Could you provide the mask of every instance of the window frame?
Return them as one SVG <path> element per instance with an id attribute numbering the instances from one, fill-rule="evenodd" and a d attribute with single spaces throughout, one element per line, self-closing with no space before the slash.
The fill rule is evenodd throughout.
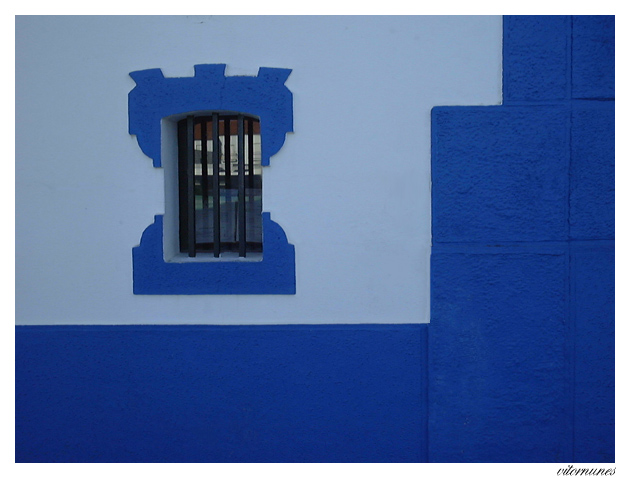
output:
<path id="1" fill-rule="evenodd" d="M 179 214 L 179 252 L 195 258 L 198 254 L 210 253 L 216 258 L 234 256 L 233 251 L 241 258 L 262 255 L 262 170 L 260 150 L 260 119 L 255 115 L 231 111 L 208 111 L 188 114 L 177 122 L 177 162 Z M 203 221 L 205 228 L 199 227 L 199 220 L 206 215 L 211 215 L 212 221 Z M 233 242 L 226 238 L 233 232 Z M 231 209 L 237 214 L 232 218 Z M 220 147 L 215 147 L 215 138 Z"/>
<path id="2" fill-rule="evenodd" d="M 272 220 L 269 212 L 262 211 L 263 248 L 265 256 L 259 260 L 249 257 L 232 260 L 221 258 L 179 258 L 167 259 L 177 241 L 178 225 L 173 226 L 173 218 L 178 218 L 177 177 L 172 171 L 177 159 L 176 121 L 192 112 L 217 111 L 242 111 L 259 117 L 261 124 L 261 163 L 263 168 L 269 165 L 270 158 L 279 151 L 284 143 L 286 134 L 293 131 L 293 95 L 284 84 L 292 70 L 280 68 L 260 68 L 257 76 L 225 76 L 225 65 L 195 65 L 195 77 L 165 78 L 160 69 L 141 70 L 129 73 L 136 85 L 129 93 L 129 133 L 136 136 L 140 149 L 153 160 L 153 167 L 164 168 L 165 196 L 165 214 L 155 214 L 153 223 L 145 229 L 138 245 L 132 249 L 133 267 L 133 293 L 143 295 L 244 294 L 296 294 L 295 251 L 281 226 Z"/>

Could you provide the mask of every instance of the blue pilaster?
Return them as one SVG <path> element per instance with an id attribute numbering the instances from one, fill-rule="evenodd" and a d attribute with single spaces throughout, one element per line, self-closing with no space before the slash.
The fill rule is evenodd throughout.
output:
<path id="1" fill-rule="evenodd" d="M 504 20 L 504 103 L 497 107 L 434 107 L 432 118 L 432 176 L 433 240 L 431 286 L 431 323 L 429 327 L 429 460 L 472 462 L 614 462 L 614 17 L 506 16 Z"/>

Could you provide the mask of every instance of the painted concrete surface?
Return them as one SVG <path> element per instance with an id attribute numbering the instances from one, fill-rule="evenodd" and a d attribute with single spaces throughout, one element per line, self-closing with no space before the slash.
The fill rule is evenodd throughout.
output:
<path id="1" fill-rule="evenodd" d="M 16 462 L 426 462 L 426 325 L 339 325 L 335 326 L 103 326 L 17 327 L 16 332 Z"/>
<path id="2" fill-rule="evenodd" d="M 615 416 L 614 399 L 614 93 L 614 19 L 598 17 L 504 17 L 504 105 L 497 107 L 447 107 L 433 109 L 433 208 L 432 311 L 429 332 L 429 460 L 437 462 L 611 462 L 615 460 L 614 431 Z"/>
<path id="3" fill-rule="evenodd" d="M 434 243 L 489 243 L 566 240 L 568 231 L 567 217 L 568 209 L 566 197 L 569 179 L 569 147 L 570 110 L 565 107 L 544 105 L 534 108 L 521 106 L 509 107 L 438 107 L 433 109 L 433 239 Z"/>
<path id="4" fill-rule="evenodd" d="M 511 250 L 498 252 L 491 251 L 434 251 L 432 259 L 432 321 L 429 327 L 429 458 L 435 462 L 553 462 L 572 461 L 571 446 L 571 383 L 569 379 L 570 366 L 566 359 L 570 345 L 567 329 L 569 271 L 568 256 L 562 251 Z"/>
<path id="5" fill-rule="evenodd" d="M 614 222 L 615 218 L 615 167 L 610 158 L 614 158 L 615 101 L 574 101 L 571 118 L 573 139 L 571 145 L 570 238 L 580 240 L 610 240 L 615 238 Z"/>
<path id="6" fill-rule="evenodd" d="M 614 461 L 615 433 L 615 322 L 615 280 L 614 243 L 610 243 L 605 246 L 593 248 L 591 244 L 575 246 L 572 253 L 572 269 L 574 293 L 572 312 L 574 320 L 575 394 L 575 460 L 585 462 Z"/>
<path id="7" fill-rule="evenodd" d="M 154 222 L 144 231 L 140 246 L 133 249 L 134 267 L 134 293 L 154 295 L 171 294 L 185 295 L 196 294 L 295 294 L 295 258 L 294 247 L 287 242 L 286 235 L 280 226 L 272 221 L 268 213 L 263 212 L 263 226 L 265 233 L 263 239 L 264 255 L 262 261 L 193 262 L 187 263 L 165 262 L 163 252 L 163 216 L 157 215 Z"/>
<path id="8" fill-rule="evenodd" d="M 430 199 L 430 112 L 433 105 L 499 104 L 501 100 L 501 16 L 357 16 L 343 17 L 297 16 L 29 16 L 16 19 L 16 199 L 17 323 L 25 325 L 94 324 L 190 324 L 429 323 Z M 137 87 L 129 72 L 160 69 L 166 80 L 195 77 L 195 65 L 226 64 L 225 77 L 237 81 L 257 76 L 261 68 L 292 70 L 285 83 L 293 95 L 293 129 L 263 174 L 263 209 L 285 230 L 289 244 L 295 245 L 295 295 L 134 296 L 133 292 L 132 251 L 156 215 L 166 214 L 164 171 L 142 152 L 128 125 L 128 94 Z"/>
<path id="9" fill-rule="evenodd" d="M 284 83 L 292 72 L 287 69 L 261 68 L 256 76 L 225 76 L 226 64 L 195 65 L 195 76 L 186 78 L 165 78 L 159 69 L 142 70 L 130 73 L 137 85 L 129 94 L 129 132 L 135 135 L 143 152 L 152 159 L 154 167 L 160 167 L 167 162 L 177 164 L 177 156 L 162 158 L 164 140 L 162 139 L 163 119 L 201 111 L 234 111 L 255 115 L 261 120 L 262 166 L 268 166 L 271 157 L 278 152 L 284 143 L 286 134 L 293 131 L 293 96 Z M 278 224 L 271 221 L 269 212 L 262 212 L 264 253 L 261 261 L 235 261 L 180 263 L 167 262 L 164 257 L 165 243 L 174 239 L 165 237 L 168 229 L 163 225 L 169 222 L 156 214 L 154 223 L 144 231 L 139 245 L 133 249 L 133 294 L 168 295 L 215 294 L 295 294 L 295 249 L 287 241 L 286 234 Z M 165 205 L 165 211 L 179 211 L 179 207 L 170 208 Z M 178 224 L 177 218 L 171 218 L 171 222 Z M 175 199 L 166 194 L 165 185 L 165 198 Z"/>
<path id="10" fill-rule="evenodd" d="M 281 68 L 260 68 L 256 76 L 224 76 L 227 65 L 223 64 L 194 65 L 195 75 L 191 77 L 177 78 L 165 78 L 161 69 L 150 69 L 131 72 L 130 75 L 136 83 L 136 87 L 129 93 L 129 132 L 136 136 L 139 144 L 145 154 L 152 159 L 155 167 L 161 167 L 161 118 L 197 111 L 218 110 L 242 112 L 258 116 L 261 121 L 262 147 L 262 166 L 268 166 L 271 157 L 278 152 L 284 143 L 286 134 L 293 132 L 293 96 L 284 84 L 291 73 L 291 69 Z"/>
<path id="11" fill-rule="evenodd" d="M 431 268 L 431 324 L 247 326 L 16 326 L 16 461 L 138 461 L 409 462 L 614 462 L 614 359 L 614 187 L 613 90 L 609 51 L 614 43 L 614 20 L 600 17 L 504 17 L 504 105 L 436 108 L 433 116 L 434 238 Z M 350 312 L 331 298 L 331 318 Z M 102 308 L 115 315 L 117 305 L 103 299 Z M 232 313 L 219 302 L 208 313 Z M 84 320 L 89 320 L 91 309 L 83 306 Z M 534 198 L 523 182 L 537 192 Z M 384 279 L 389 269 L 378 270 Z"/>

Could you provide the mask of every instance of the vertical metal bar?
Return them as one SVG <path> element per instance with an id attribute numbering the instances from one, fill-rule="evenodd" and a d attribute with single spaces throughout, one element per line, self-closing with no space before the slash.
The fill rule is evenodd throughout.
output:
<path id="1" fill-rule="evenodd" d="M 249 188 L 252 189 L 254 188 L 254 149 L 253 142 L 254 138 L 253 125 L 253 119 L 248 117 L 248 134 L 247 138 L 248 144 L 248 168 L 249 172 L 248 177 Z"/>
<path id="2" fill-rule="evenodd" d="M 180 252 L 188 252 L 187 222 L 188 218 L 187 191 L 187 122 L 185 118 L 178 122 L 178 170 L 179 226 L 179 234 Z"/>
<path id="3" fill-rule="evenodd" d="M 187 202 L 188 206 L 187 210 L 188 220 L 187 234 L 188 248 L 188 253 L 189 257 L 196 257 L 196 235 L 195 212 L 195 179 L 194 175 L 195 171 L 194 156 L 194 118 L 192 115 L 187 117 L 187 127 L 186 131 L 187 135 L 186 145 L 187 151 L 186 171 L 187 181 Z"/>
<path id="4" fill-rule="evenodd" d="M 201 158 L 202 180 L 202 197 L 204 213 L 208 209 L 209 197 L 209 189 L 208 166 L 208 154 L 207 145 L 208 139 L 207 130 L 208 124 L 207 119 L 203 118 L 200 125 L 201 129 Z"/>
<path id="5" fill-rule="evenodd" d="M 238 117 L 238 216 L 240 225 L 239 232 L 239 257 L 246 257 L 246 215 L 245 192 L 245 160 L 244 147 L 245 143 L 244 138 L 244 117 L 241 113 Z"/>
<path id="6" fill-rule="evenodd" d="M 231 119 L 228 117 L 224 119 L 224 151 L 225 173 L 226 189 L 231 189 L 231 151 L 230 132 Z"/>
<path id="7" fill-rule="evenodd" d="M 218 113 L 214 113 L 212 117 L 212 132 L 213 148 L 212 153 L 213 175 L 213 247 L 214 257 L 220 257 L 221 230 L 220 211 L 220 163 L 219 118 Z"/>
<path id="8" fill-rule="evenodd" d="M 247 199 L 247 215 L 246 222 L 250 222 L 245 232 L 250 236 L 250 241 L 255 241 L 255 237 L 253 237 L 252 230 L 255 235 L 255 226 L 252 220 L 252 213 L 255 212 L 254 201 L 255 197 L 254 188 L 254 131 L 253 127 L 254 123 L 253 118 L 247 118 L 247 152 L 248 174 L 248 183 L 249 191 L 246 191 Z"/>

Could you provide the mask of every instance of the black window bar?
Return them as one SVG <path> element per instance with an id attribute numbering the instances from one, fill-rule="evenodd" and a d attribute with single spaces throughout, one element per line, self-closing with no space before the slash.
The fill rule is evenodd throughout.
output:
<path id="1" fill-rule="evenodd" d="M 214 113 L 199 116 L 191 115 L 178 122 L 178 154 L 180 238 L 180 251 L 194 257 L 199 253 L 212 253 L 219 258 L 223 252 L 237 252 L 239 257 L 246 257 L 248 253 L 262 252 L 262 170 L 260 160 L 260 123 L 257 117 L 244 114 Z"/>

